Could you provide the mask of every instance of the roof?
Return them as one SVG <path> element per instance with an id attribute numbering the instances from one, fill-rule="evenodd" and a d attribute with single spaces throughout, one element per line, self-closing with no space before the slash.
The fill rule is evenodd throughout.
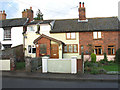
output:
<path id="1" fill-rule="evenodd" d="M 4 27 L 2 28 L 7 27 L 13 27 L 22 26 L 27 22 L 27 18 L 18 18 L 14 19 L 10 19 L 2 20 L 0 22 L 0 27 Z"/>
<path id="2" fill-rule="evenodd" d="M 27 24 L 27 25 L 31 25 L 40 24 L 50 24 L 50 22 L 54 21 L 52 20 L 37 20 L 33 21 Z"/>
<path id="3" fill-rule="evenodd" d="M 65 44 L 63 42 L 54 38 L 48 36 L 44 34 L 40 35 L 37 39 L 35 39 L 33 43 L 35 44 L 36 43 L 42 38 L 46 38 L 52 41 L 56 42 L 60 44 Z"/>
<path id="4" fill-rule="evenodd" d="M 78 22 L 78 19 L 67 19 L 59 20 L 55 20 L 55 23 L 53 29 L 49 32 L 54 33 L 69 32 L 76 32 L 91 31 L 99 31 L 97 30 L 102 31 L 108 30 L 106 31 L 113 30 L 119 30 L 118 25 L 119 19 L 116 17 L 106 17 L 104 18 L 87 18 L 88 21 L 86 22 Z"/>

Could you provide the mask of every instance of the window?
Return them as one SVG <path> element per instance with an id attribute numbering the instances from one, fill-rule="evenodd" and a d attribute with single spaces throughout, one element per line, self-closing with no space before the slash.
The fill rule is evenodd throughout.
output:
<path id="1" fill-rule="evenodd" d="M 84 53 L 84 48 L 82 44 L 80 47 L 80 52 L 81 54 Z"/>
<path id="2" fill-rule="evenodd" d="M 40 53 L 41 55 L 45 55 L 47 52 L 46 44 L 40 44 Z"/>
<path id="3" fill-rule="evenodd" d="M 7 39 L 11 39 L 11 29 L 9 28 L 5 29 L 4 30 L 4 39 L 6 40 Z"/>
<path id="4" fill-rule="evenodd" d="M 93 32 L 93 39 L 101 39 L 102 37 L 101 36 L 101 32 Z"/>
<path id="5" fill-rule="evenodd" d="M 102 46 L 95 46 L 94 53 L 97 55 L 101 55 L 102 53 Z"/>
<path id="6" fill-rule="evenodd" d="M 75 33 L 66 33 L 66 39 L 70 40 L 71 39 L 75 39 L 76 37 Z"/>
<path id="7" fill-rule="evenodd" d="M 108 48 L 108 55 L 114 55 L 115 53 L 115 46 L 113 45 L 109 45 Z"/>
<path id="8" fill-rule="evenodd" d="M 3 44 L 4 49 L 12 48 L 11 47 L 12 44 Z"/>
<path id="9" fill-rule="evenodd" d="M 28 53 L 36 53 L 36 49 L 34 45 L 28 45 Z"/>
<path id="10" fill-rule="evenodd" d="M 64 53 L 77 53 L 78 51 L 78 45 L 76 44 L 68 44 L 64 46 Z"/>

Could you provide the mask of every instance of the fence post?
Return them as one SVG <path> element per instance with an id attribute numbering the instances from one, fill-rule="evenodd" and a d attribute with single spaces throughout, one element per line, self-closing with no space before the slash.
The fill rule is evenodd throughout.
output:
<path id="1" fill-rule="evenodd" d="M 48 61 L 47 63 L 49 57 L 45 56 L 46 57 L 42 57 L 42 71 L 43 73 L 47 73 L 47 65 Z"/>
<path id="2" fill-rule="evenodd" d="M 83 69 L 82 67 L 82 73 L 84 73 L 84 53 L 82 52 L 81 54 L 82 60 Z"/>
<path id="3" fill-rule="evenodd" d="M 31 72 L 31 58 L 25 58 L 25 67 L 27 72 Z"/>
<path id="4" fill-rule="evenodd" d="M 72 56 L 71 59 L 71 73 L 76 74 L 77 72 L 77 56 Z"/>

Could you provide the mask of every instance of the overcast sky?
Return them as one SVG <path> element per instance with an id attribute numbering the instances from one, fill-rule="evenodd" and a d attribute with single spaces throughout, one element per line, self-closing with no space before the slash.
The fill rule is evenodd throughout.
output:
<path id="1" fill-rule="evenodd" d="M 86 16 L 87 18 L 94 17 L 105 17 L 118 16 L 118 3 L 120 0 L 0 0 L 0 10 L 5 10 L 7 14 L 7 19 L 12 18 L 21 18 L 22 16 L 22 11 L 25 9 L 29 9 L 31 5 L 32 6 L 34 13 L 34 18 L 36 15 L 36 13 L 38 9 L 40 9 L 44 16 L 43 18 L 46 19 L 65 19 L 74 18 L 78 18 L 78 10 L 79 2 L 83 2 L 84 1 L 86 9 Z"/>

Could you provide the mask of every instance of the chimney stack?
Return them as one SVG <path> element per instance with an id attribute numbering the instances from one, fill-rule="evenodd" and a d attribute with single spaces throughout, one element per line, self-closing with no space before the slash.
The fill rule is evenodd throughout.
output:
<path id="1" fill-rule="evenodd" d="M 0 11 L 0 20 L 5 20 L 7 15 L 6 14 L 4 9 L 2 13 L 2 11 Z"/>
<path id="2" fill-rule="evenodd" d="M 28 23 L 29 22 L 33 21 L 33 13 L 34 13 L 32 9 L 32 7 L 29 8 L 31 9 L 24 9 L 24 11 L 22 13 L 22 18 L 29 18 L 29 19 Z"/>
<path id="3" fill-rule="evenodd" d="M 79 20 L 86 20 L 86 14 L 84 5 L 84 1 L 82 4 L 82 8 L 81 6 L 81 2 L 79 2 L 79 9 L 78 7 L 79 15 Z"/>

